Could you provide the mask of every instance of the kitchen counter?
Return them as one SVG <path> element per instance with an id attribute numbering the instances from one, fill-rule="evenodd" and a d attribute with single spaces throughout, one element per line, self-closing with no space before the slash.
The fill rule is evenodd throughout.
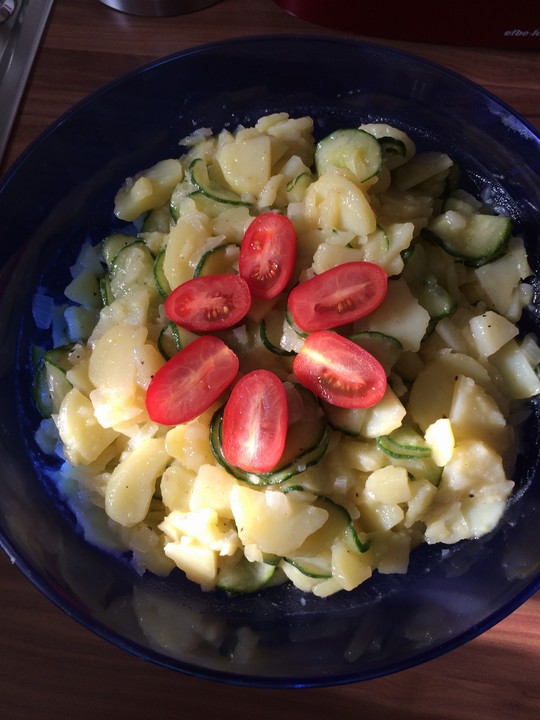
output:
<path id="1" fill-rule="evenodd" d="M 422 666 L 384 678 L 342 687 L 288 691 L 233 687 L 186 677 L 138 659 L 108 644 L 73 621 L 41 595 L 0 552 L 0 714 L 4 720 L 46 720 L 71 719 L 172 717 L 235 720 L 334 716 L 338 718 L 428 720 L 537 720 L 540 716 L 540 595 L 533 597 L 503 621 L 472 642 Z M 43 129 L 74 104 L 110 80 L 159 57 L 201 44 L 238 36 L 285 33 L 348 35 L 321 28 L 290 16 L 270 0 L 226 0 L 198 12 L 171 18 L 148 18 L 123 15 L 94 0 L 55 0 L 46 31 L 15 123 L 1 170 L 6 170 Z M 365 37 L 375 43 L 400 48 L 450 68 L 491 91 L 540 128 L 540 52 L 434 45 Z"/>

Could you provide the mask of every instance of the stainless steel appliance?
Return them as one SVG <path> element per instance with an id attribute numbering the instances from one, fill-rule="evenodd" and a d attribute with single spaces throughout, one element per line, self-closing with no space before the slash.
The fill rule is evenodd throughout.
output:
<path id="1" fill-rule="evenodd" d="M 54 0 L 0 0 L 0 161 L 3 156 L 10 133 L 46 23 Z"/>

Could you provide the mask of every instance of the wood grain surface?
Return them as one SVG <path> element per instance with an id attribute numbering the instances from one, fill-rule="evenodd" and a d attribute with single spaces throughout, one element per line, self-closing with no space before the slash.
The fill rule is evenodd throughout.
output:
<path id="1" fill-rule="evenodd" d="M 502 622 L 472 642 L 422 666 L 381 679 L 340 687 L 287 691 L 232 687 L 183 676 L 143 661 L 109 645 L 70 619 L 31 586 L 4 554 L 0 552 L 0 717 L 6 720 L 85 720 L 91 718 L 164 718 L 240 720 L 337 717 L 341 718 L 420 720 L 538 720 L 540 716 L 540 595 L 532 598 Z M 203 43 L 240 36 L 281 33 L 346 35 L 312 25 L 288 15 L 270 0 L 226 0 L 198 12 L 172 18 L 144 18 L 121 14 L 94 0 L 56 0 L 49 22 L 15 125 L 2 169 L 7 169 L 36 136 L 68 108 L 105 83 L 156 58 Z M 401 48 L 447 67 L 484 86 L 540 128 L 540 52 L 442 46 L 365 38 L 375 43 Z"/>

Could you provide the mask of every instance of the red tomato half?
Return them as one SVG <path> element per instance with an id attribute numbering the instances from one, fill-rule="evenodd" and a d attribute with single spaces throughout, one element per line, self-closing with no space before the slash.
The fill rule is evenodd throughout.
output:
<path id="1" fill-rule="evenodd" d="M 282 456 L 286 440 L 288 421 L 288 405 L 286 393 L 283 383 L 274 373 L 263 369 L 253 371 L 242 377 L 234 387 L 224 410 L 222 426 L 222 451 L 227 462 L 247 472 L 264 473 L 274 469 Z"/>
<path id="2" fill-rule="evenodd" d="M 242 241 L 239 259 L 239 273 L 247 282 L 253 297 L 264 299 L 269 299 L 275 297 L 284 290 L 291 277 L 296 255 L 296 236 L 294 228 L 291 222 L 286 216 L 273 212 L 268 212 L 260 215 L 252 221 L 247 230 Z"/>
<path id="3" fill-rule="evenodd" d="M 172 321 L 185 328 L 194 332 L 211 332 L 231 327 L 240 321 L 247 313 L 251 304 L 251 295 L 246 281 L 237 274 L 220 274 L 196 277 L 183 283 L 173 290 L 165 302 L 165 310 L 167 315 Z"/>
<path id="4" fill-rule="evenodd" d="M 293 371 L 300 382 L 317 396 L 334 405 L 346 408 L 368 408 L 381 400 L 385 393 L 387 385 L 386 375 L 383 367 L 371 354 L 347 338 L 330 331 L 317 331 L 308 336 L 293 363 Z"/>
<path id="5" fill-rule="evenodd" d="M 386 295 L 388 278 L 381 266 L 367 262 L 350 262 L 335 267 L 297 285 L 289 294 L 288 303 L 290 311 L 297 326 L 306 332 L 311 332 L 328 329 L 350 323 L 367 315 L 378 307 Z"/>
<path id="6" fill-rule="evenodd" d="M 146 407 L 151 420 L 166 425 L 174 425 L 183 423 L 193 419 L 205 411 L 234 380 L 238 372 L 239 361 L 236 355 L 222 340 L 210 335 L 198 338 L 175 355 L 155 374 L 148 387 L 146 397 Z"/>

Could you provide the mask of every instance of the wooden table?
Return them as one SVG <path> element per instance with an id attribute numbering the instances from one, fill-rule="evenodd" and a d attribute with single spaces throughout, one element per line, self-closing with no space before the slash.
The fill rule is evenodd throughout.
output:
<path id="1" fill-rule="evenodd" d="M 102 641 L 63 614 L 30 585 L 4 555 L 0 553 L 0 716 L 6 720 L 43 720 L 54 719 L 179 717 L 235 720 L 334 716 L 338 718 L 394 718 L 424 720 L 523 720 L 540 718 L 540 595 L 532 598 L 505 620 L 473 642 L 427 664 L 390 677 L 337 688 L 290 691 L 230 687 L 185 677 L 142 661 Z M 154 59 L 199 44 L 237 36 L 279 33 L 317 34 L 332 33 L 288 15 L 270 0 L 225 0 L 205 10 L 174 18 L 142 18 L 119 14 L 95 0 L 57 0 L 13 132 L 3 167 L 7 168 L 41 131 L 74 103 L 113 78 Z M 492 91 L 540 128 L 540 52 L 451 47 L 371 39 L 375 43 L 398 47 L 451 68 Z"/>

